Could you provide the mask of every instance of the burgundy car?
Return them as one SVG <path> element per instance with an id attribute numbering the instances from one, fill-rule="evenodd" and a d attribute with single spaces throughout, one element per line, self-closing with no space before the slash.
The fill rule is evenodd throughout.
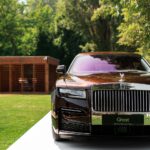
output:
<path id="1" fill-rule="evenodd" d="M 132 53 L 110 52 L 93 52 L 89 53 L 82 53 L 76 56 L 72 63 L 67 72 L 64 65 L 57 66 L 57 72 L 59 77 L 56 82 L 55 88 L 52 93 L 52 128 L 55 141 L 63 138 L 63 135 L 99 135 L 134 136 L 146 136 L 150 135 L 150 66 L 148 62 L 141 56 L 137 54 Z"/>

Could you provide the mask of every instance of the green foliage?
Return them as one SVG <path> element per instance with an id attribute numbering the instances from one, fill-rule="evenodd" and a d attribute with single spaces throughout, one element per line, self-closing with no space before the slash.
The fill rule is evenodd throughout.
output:
<path id="1" fill-rule="evenodd" d="M 26 13 L 24 13 L 25 9 L 25 5 L 23 4 L 18 3 L 18 1 L 16 0 L 3 0 L 1 1 L 0 2 L 0 18 L 2 18 L 0 22 L 0 55 L 30 55 L 34 49 L 33 46 L 34 44 L 35 46 L 35 41 L 34 36 L 35 30 L 31 28 L 26 28 L 26 18 Z"/>
<path id="2" fill-rule="evenodd" d="M 92 21 L 91 18 L 93 15 L 94 10 L 99 6 L 99 0 L 93 0 L 95 1 L 89 0 L 90 1 L 82 0 L 75 0 L 77 1 L 71 0 L 70 1 L 64 0 L 58 0 L 57 7 L 57 12 L 60 12 L 56 14 L 56 16 L 58 25 L 65 28 L 70 29 L 78 33 L 83 37 L 85 44 L 80 46 L 85 52 L 84 48 L 85 48 L 87 44 L 85 43 L 93 43 L 97 49 L 95 49 L 95 51 L 102 50 L 109 50 L 111 46 L 110 45 L 110 29 L 108 23 L 109 22 L 105 19 L 100 19 L 96 21 Z M 93 46 L 91 47 L 88 46 L 88 48 L 92 47 L 88 50 L 86 51 L 90 51 L 94 50 L 92 48 Z"/>
<path id="3" fill-rule="evenodd" d="M 124 8 L 122 10 L 122 16 L 124 17 L 123 21 L 119 27 L 118 26 L 119 33 L 120 31 L 118 43 L 124 45 L 135 47 L 139 52 L 147 55 L 150 49 L 150 0 L 141 0 L 143 1 L 137 0 L 129 0 L 124 4 Z"/>
<path id="4" fill-rule="evenodd" d="M 78 53 L 82 51 L 84 52 L 89 51 L 117 51 L 121 50 L 128 51 L 138 51 L 147 56 L 150 49 L 150 10 L 150 0 L 76 0 L 35 0 L 29 0 L 24 3 L 21 3 L 16 0 L 1 0 L 0 3 L 0 24 L 0 55 L 49 55 L 57 58 L 61 60 L 60 62 L 68 65 L 73 57 Z"/>
<path id="5" fill-rule="evenodd" d="M 70 64 L 75 55 L 81 52 L 81 48 L 78 46 L 80 45 L 84 42 L 82 40 L 82 36 L 81 36 L 77 33 L 74 32 L 74 31 L 66 29 L 62 28 L 64 29 L 59 29 L 59 30 L 61 33 L 61 41 L 59 47 L 58 46 L 59 57 L 61 61 L 61 63 L 65 64 L 68 67 Z"/>
<path id="6" fill-rule="evenodd" d="M 108 0 L 103 0 L 99 1 L 99 3 L 100 6 L 96 9 L 95 8 L 93 15 L 91 19 L 92 21 L 96 21 L 101 20 L 101 19 L 106 20 L 108 28 L 110 33 L 108 34 L 110 42 L 109 40 L 109 42 L 110 48 L 108 50 L 116 51 L 122 49 L 122 47 L 118 44 L 117 43 L 118 39 L 117 34 L 118 36 L 118 32 L 117 28 L 120 24 L 122 21 L 121 11 L 123 6 L 121 4 L 120 0 L 116 0 L 112 1 Z M 104 24 L 104 28 L 105 30 L 105 26 Z M 126 49 L 124 48 L 123 48 L 124 50 Z M 106 34 L 105 32 L 104 35 Z"/>
<path id="7" fill-rule="evenodd" d="M 19 13 L 20 9 L 19 5 L 18 5 L 16 0 L 1 0 L 0 3 L 0 19 L 1 17 L 0 26 L 0 47 L 1 55 L 6 54 L 10 55 L 14 55 L 18 54 L 17 47 L 20 42 L 20 37 L 22 34 L 22 28 L 19 24 L 19 23 L 21 20 Z"/>
<path id="8" fill-rule="evenodd" d="M 97 49 L 98 49 L 96 44 L 92 42 L 87 42 L 83 47 L 81 44 L 80 48 L 81 47 L 83 52 L 87 52 L 92 51 L 93 52 Z"/>

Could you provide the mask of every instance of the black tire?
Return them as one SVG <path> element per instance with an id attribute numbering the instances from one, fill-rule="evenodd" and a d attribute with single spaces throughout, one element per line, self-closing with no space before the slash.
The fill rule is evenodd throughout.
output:
<path id="1" fill-rule="evenodd" d="M 63 140 L 60 136 L 59 134 L 55 133 L 54 129 L 52 127 L 52 131 L 53 139 L 56 141 L 62 141 Z"/>

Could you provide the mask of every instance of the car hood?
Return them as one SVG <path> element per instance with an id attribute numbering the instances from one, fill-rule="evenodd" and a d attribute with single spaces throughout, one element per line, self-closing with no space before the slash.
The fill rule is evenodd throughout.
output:
<path id="1" fill-rule="evenodd" d="M 90 87 L 94 85 L 106 84 L 117 83 L 128 83 L 143 84 L 150 85 L 150 73 L 134 73 L 126 72 L 118 73 L 120 72 L 117 72 L 113 73 L 105 73 L 95 74 L 80 76 L 71 75 L 67 74 L 65 77 L 61 77 L 57 82 L 57 86 L 61 86 L 72 87 Z"/>

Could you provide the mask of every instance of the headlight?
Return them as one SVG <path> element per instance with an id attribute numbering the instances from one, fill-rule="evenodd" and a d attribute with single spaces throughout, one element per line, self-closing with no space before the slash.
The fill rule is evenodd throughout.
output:
<path id="1" fill-rule="evenodd" d="M 85 99 L 86 97 L 86 92 L 83 90 L 67 89 L 64 89 L 60 88 L 59 91 L 62 96 L 67 97 L 74 98 L 78 98 Z"/>

